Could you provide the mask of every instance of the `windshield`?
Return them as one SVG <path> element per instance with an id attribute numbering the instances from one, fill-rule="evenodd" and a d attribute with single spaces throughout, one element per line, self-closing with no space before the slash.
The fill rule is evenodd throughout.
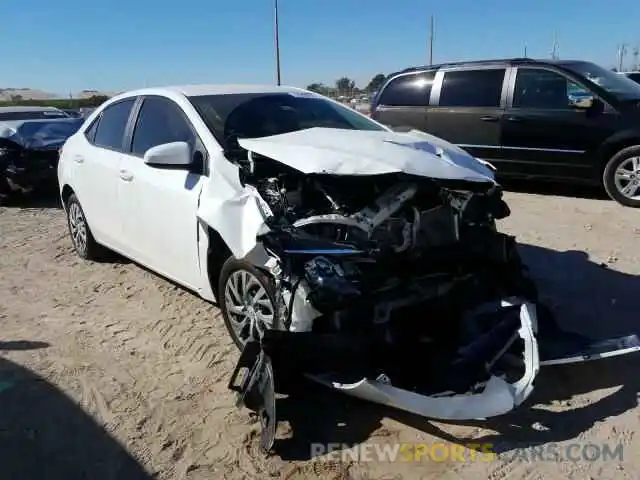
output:
<path id="1" fill-rule="evenodd" d="M 69 115 L 61 111 L 49 110 L 44 111 L 24 111 L 4 112 L 0 112 L 0 121 L 27 120 L 45 119 L 56 118 L 69 118 Z"/>
<path id="2" fill-rule="evenodd" d="M 360 130 L 372 130 L 383 131 L 387 129 L 351 109 L 318 96 L 303 92 L 299 93 L 280 93 L 230 94 L 189 97 L 192 103 L 212 132 L 225 148 L 229 148 L 228 142 L 229 138 L 257 138 L 317 127 Z"/>
<path id="3" fill-rule="evenodd" d="M 623 75 L 621 75 L 590 62 L 566 62 L 563 66 L 573 71 L 611 94 L 624 99 L 640 99 L 640 85 Z"/>

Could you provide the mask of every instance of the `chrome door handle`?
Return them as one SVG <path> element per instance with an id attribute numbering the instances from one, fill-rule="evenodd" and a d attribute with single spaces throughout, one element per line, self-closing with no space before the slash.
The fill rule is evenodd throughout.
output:
<path id="1" fill-rule="evenodd" d="M 80 156 L 81 155 L 77 155 L 73 157 L 74 162 L 80 164 L 84 163 L 85 160 L 84 157 Z"/>
<path id="2" fill-rule="evenodd" d="M 120 170 L 120 177 L 123 181 L 127 181 L 128 182 L 133 180 L 133 175 L 127 171 L 125 170 Z"/>

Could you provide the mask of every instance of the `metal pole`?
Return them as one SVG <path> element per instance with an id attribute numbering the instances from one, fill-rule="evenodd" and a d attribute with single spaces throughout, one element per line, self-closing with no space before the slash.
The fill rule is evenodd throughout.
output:
<path id="1" fill-rule="evenodd" d="M 281 78 L 280 57 L 279 34 L 278 11 L 278 0 L 274 0 L 274 37 L 275 45 L 276 67 L 276 83 L 279 87 L 281 84 Z"/>
<path id="2" fill-rule="evenodd" d="M 627 45 L 623 43 L 623 44 L 620 45 L 619 50 L 619 60 L 618 71 L 623 71 L 624 59 L 626 52 Z"/>
<path id="3" fill-rule="evenodd" d="M 555 60 L 559 59 L 558 48 L 559 47 L 558 40 L 558 36 L 556 32 L 554 35 L 554 39 L 552 53 L 552 59 Z"/>
<path id="4" fill-rule="evenodd" d="M 431 15 L 430 19 L 430 23 L 429 44 L 429 65 L 433 65 L 433 52 L 434 30 L 434 17 L 435 16 Z"/>
<path id="5" fill-rule="evenodd" d="M 524 47 L 524 58 L 527 58 L 527 45 L 525 42 Z"/>

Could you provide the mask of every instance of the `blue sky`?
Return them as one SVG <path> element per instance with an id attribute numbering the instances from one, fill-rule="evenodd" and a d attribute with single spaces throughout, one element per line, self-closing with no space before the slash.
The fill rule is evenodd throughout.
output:
<path id="1" fill-rule="evenodd" d="M 65 0 L 32 0 L 28 2 L 2 2 L 0 38 L 3 44 L 0 72 L 0 87 L 32 87 L 63 94 L 84 89 L 121 90 L 145 86 L 185 83 L 274 83 L 273 0 L 184 0 L 180 1 L 118 0 L 93 1 Z M 609 67 L 615 65 L 617 43 L 640 44 L 640 3 L 636 0 L 615 0 L 609 3 L 593 0 L 482 1 L 456 0 L 429 2 L 422 0 L 279 0 L 282 83 L 301 86 L 317 81 L 332 84 L 339 76 L 349 76 L 364 86 L 376 72 L 386 73 L 412 65 L 427 63 L 428 16 L 435 14 L 434 62 L 522 55 L 525 42 L 530 57 L 550 57 L 554 32 L 558 32 L 560 57 L 589 59 Z M 627 61 L 632 60 L 630 46 Z"/>

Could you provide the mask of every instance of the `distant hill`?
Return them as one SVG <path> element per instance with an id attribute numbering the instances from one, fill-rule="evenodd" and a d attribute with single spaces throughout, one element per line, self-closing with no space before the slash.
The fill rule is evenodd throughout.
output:
<path id="1" fill-rule="evenodd" d="M 68 99 L 68 95 L 66 96 L 56 94 L 36 89 L 26 88 L 0 88 L 0 101 L 25 100 L 47 100 Z M 110 97 L 115 94 L 111 92 L 104 92 L 96 90 L 91 90 L 87 89 L 73 94 L 73 99 L 87 99 L 96 96 L 105 96 Z"/>
<path id="2" fill-rule="evenodd" d="M 32 100 L 46 100 L 60 98 L 58 95 L 40 90 L 28 88 L 0 88 L 0 101 L 10 101 L 15 99 Z"/>

